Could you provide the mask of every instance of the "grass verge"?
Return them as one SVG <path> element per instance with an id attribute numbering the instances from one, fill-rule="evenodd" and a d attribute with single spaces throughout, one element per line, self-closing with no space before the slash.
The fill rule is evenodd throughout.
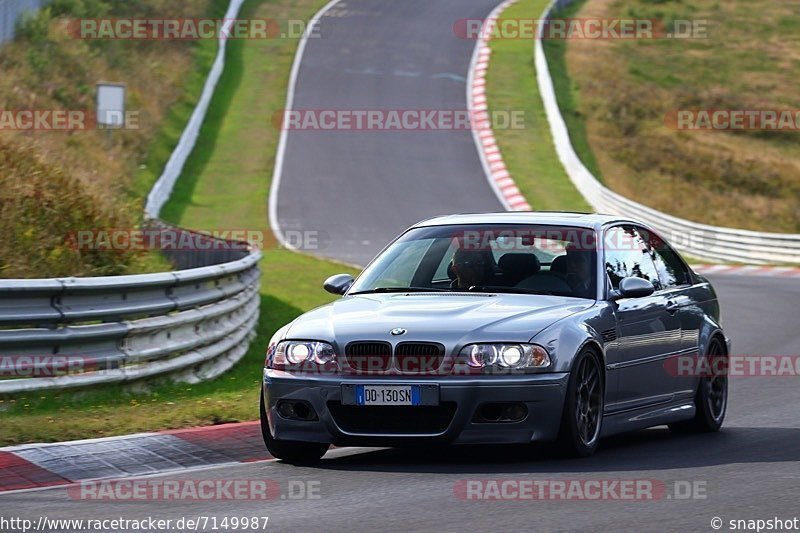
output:
<path id="1" fill-rule="evenodd" d="M 799 156 L 800 134 L 796 129 L 762 130 L 743 127 L 698 130 L 678 127 L 675 119 L 682 110 L 693 116 L 692 110 L 744 111 L 789 110 L 796 108 L 796 79 L 800 69 L 800 16 L 792 3 L 767 0 L 697 0 L 689 3 L 676 0 L 594 0 L 580 3 L 567 14 L 582 19 L 632 19 L 656 21 L 654 26 L 669 34 L 679 34 L 686 24 L 678 21 L 691 21 L 699 32 L 688 38 L 616 39 L 603 40 L 575 39 L 548 43 L 558 96 L 574 145 L 585 163 L 613 190 L 629 198 L 669 214 L 702 223 L 767 232 L 800 233 L 800 160 Z"/>
<path id="2" fill-rule="evenodd" d="M 189 385 L 164 380 L 121 389 L 115 387 L 79 392 L 71 391 L 39 394 L 4 400 L 0 404 L 3 420 L 0 430 L 0 443 L 45 442 L 256 419 L 258 415 L 258 398 L 264 347 L 275 330 L 304 311 L 332 300 L 321 288 L 322 279 L 334 273 L 352 271 L 346 267 L 265 244 L 261 298 L 261 313 L 257 328 L 257 336 L 247 354 L 232 370 L 212 381 Z M 279 133 L 271 124 L 272 112 L 284 106 L 289 74 L 297 40 L 246 40 L 230 42 L 226 69 L 211 105 L 209 119 L 204 126 L 196 149 L 164 214 L 169 220 L 188 227 L 231 229 L 262 229 L 268 234 L 267 198 Z M 252 0 L 245 5 L 241 18 L 286 19 L 310 18 L 325 2 L 321 0 Z"/>
<path id="3" fill-rule="evenodd" d="M 168 109 L 158 130 L 148 146 L 146 156 L 137 168 L 131 188 L 132 196 L 142 199 L 142 207 L 147 196 L 160 175 L 178 143 L 202 93 L 210 70 L 218 52 L 218 42 L 212 38 L 197 41 L 194 53 L 195 68 L 191 70 L 183 80 L 183 93 Z M 227 2 L 214 2 L 211 16 L 222 19 L 227 11 Z"/>
<path id="4" fill-rule="evenodd" d="M 521 129 L 496 129 L 494 134 L 506 165 L 520 190 L 535 210 L 591 211 L 590 207 L 570 181 L 556 153 L 537 83 L 532 41 L 523 39 L 495 39 L 490 42 L 492 53 L 487 74 L 487 99 L 490 110 L 506 110 L 523 111 L 525 127 Z M 501 19 L 538 19 L 549 0 L 523 0 L 502 12 Z"/>
<path id="5" fill-rule="evenodd" d="M 179 3 L 156 0 L 56 0 L 23 17 L 17 26 L 16 38 L 0 46 L 0 107 L 7 121 L 13 111 L 38 110 L 46 117 L 52 112 L 91 113 L 95 106 L 95 83 L 102 79 L 126 84 L 126 108 L 136 116 L 130 127 L 112 132 L 97 129 L 85 114 L 72 131 L 48 131 L 47 120 L 35 130 L 3 126 L 0 136 L 0 278 L 27 278 L 114 275 L 162 271 L 171 267 L 158 253 L 137 253 L 127 250 L 108 251 L 74 246 L 69 237 L 78 231 L 137 227 L 142 220 L 141 202 L 171 152 L 198 96 L 217 49 L 215 40 L 76 39 L 67 30 L 69 20 L 102 18 L 140 19 L 157 12 L 162 18 L 217 18 L 224 15 L 225 3 L 208 0 L 186 0 Z M 58 121 L 51 121 L 50 126 L 60 128 Z"/>
<path id="6" fill-rule="evenodd" d="M 545 53 L 559 108 L 569 131 L 571 142 L 575 151 L 588 170 L 602 182 L 602 173 L 588 140 L 585 123 L 585 117 L 582 112 L 583 107 L 580 101 L 580 92 L 575 80 L 569 77 L 566 58 L 567 52 L 568 40 L 562 39 L 543 39 L 543 48 Z M 571 4 L 554 12 L 553 19 L 574 19 L 587 0 L 577 0 Z"/>

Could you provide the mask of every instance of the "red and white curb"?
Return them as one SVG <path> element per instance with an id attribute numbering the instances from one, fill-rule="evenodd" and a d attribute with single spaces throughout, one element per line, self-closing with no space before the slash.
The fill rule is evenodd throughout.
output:
<path id="1" fill-rule="evenodd" d="M 262 440 L 260 421 L 204 427 L 55 443 L 33 444 L 0 448 L 0 492 L 32 489 L 77 483 L 82 481 L 121 478 L 195 469 L 234 463 L 246 463 L 271 459 Z"/>
<path id="2" fill-rule="evenodd" d="M 699 274 L 761 276 L 787 278 L 800 278 L 800 268 L 792 267 L 780 267 L 747 265 L 693 265 L 692 269 Z"/>
<path id="3" fill-rule="evenodd" d="M 468 105 L 473 122 L 473 133 L 478 151 L 490 184 L 506 207 L 512 211 L 530 211 L 531 207 L 526 200 L 512 178 L 505 164 L 492 130 L 486 95 L 486 77 L 491 51 L 488 45 L 491 32 L 482 31 L 475 48 L 470 69 L 467 90 Z M 506 8 L 515 3 L 517 0 L 508 0 L 498 5 L 489 15 L 485 23 L 492 24 Z"/>

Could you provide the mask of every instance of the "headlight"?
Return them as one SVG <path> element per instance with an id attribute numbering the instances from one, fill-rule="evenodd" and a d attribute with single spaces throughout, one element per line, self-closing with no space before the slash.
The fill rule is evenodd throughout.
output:
<path id="1" fill-rule="evenodd" d="M 466 363 L 470 367 L 480 369 L 498 368 L 507 369 L 543 368 L 550 366 L 550 358 L 546 349 L 538 345 L 525 343 L 513 344 L 499 343 L 497 344 L 474 344 L 465 346 L 460 353 L 459 360 Z"/>
<path id="2" fill-rule="evenodd" d="M 304 363 L 311 362 L 321 365 L 325 365 L 336 362 L 336 355 L 333 347 L 328 343 L 317 341 L 282 341 L 274 345 L 269 347 L 267 356 L 266 365 L 271 368 L 281 368 L 288 365 L 301 365 Z"/>

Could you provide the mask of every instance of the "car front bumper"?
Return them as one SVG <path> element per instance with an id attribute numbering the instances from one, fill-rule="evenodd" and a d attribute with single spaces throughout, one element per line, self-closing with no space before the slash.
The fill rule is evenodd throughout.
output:
<path id="1" fill-rule="evenodd" d="M 329 443 L 341 446 L 397 446 L 423 444 L 509 444 L 556 440 L 559 428 L 565 399 L 568 373 L 533 374 L 514 376 L 445 377 L 435 379 L 425 378 L 414 379 L 406 376 L 369 377 L 317 376 L 291 376 L 283 372 L 265 369 L 263 383 L 264 403 L 270 430 L 275 439 Z M 355 384 L 412 384 L 439 388 L 439 408 L 417 406 L 384 408 L 368 406 L 342 406 L 342 386 Z M 477 422 L 472 419 L 482 403 L 525 403 L 528 415 L 519 422 Z M 276 404 L 281 400 L 303 401 L 311 405 L 316 413 L 316 421 L 286 419 L 277 412 Z M 399 432 L 392 427 L 392 418 L 396 414 L 406 426 Z M 383 416 L 388 411 L 392 416 Z"/>

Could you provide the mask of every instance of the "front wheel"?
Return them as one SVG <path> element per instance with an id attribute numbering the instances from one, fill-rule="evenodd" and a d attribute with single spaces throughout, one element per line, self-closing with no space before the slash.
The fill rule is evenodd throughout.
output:
<path id="1" fill-rule="evenodd" d="M 592 350 L 585 350 L 579 354 L 574 370 L 570 373 L 558 441 L 560 450 L 569 456 L 578 457 L 589 457 L 597 450 L 602 425 L 604 402 L 604 383 L 601 364 L 597 355 Z"/>
<path id="2" fill-rule="evenodd" d="M 723 371 L 712 375 L 701 377 L 694 401 L 696 412 L 694 418 L 686 421 L 669 424 L 669 430 L 678 433 L 705 433 L 718 431 L 722 425 L 726 412 L 728 392 L 728 385 L 727 372 Z M 724 347 L 720 339 L 715 338 L 710 341 L 706 357 L 712 361 L 726 357 Z M 708 367 L 716 369 L 720 366 L 715 362 Z"/>
<path id="3" fill-rule="evenodd" d="M 308 464 L 313 464 L 319 461 L 329 448 L 329 444 L 296 441 L 280 440 L 275 439 L 271 434 L 265 408 L 263 393 L 262 391 L 260 403 L 260 414 L 262 435 L 267 449 L 272 456 L 291 464 L 301 465 Z"/>

